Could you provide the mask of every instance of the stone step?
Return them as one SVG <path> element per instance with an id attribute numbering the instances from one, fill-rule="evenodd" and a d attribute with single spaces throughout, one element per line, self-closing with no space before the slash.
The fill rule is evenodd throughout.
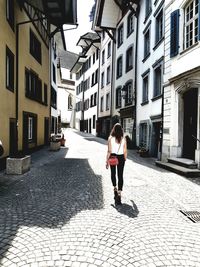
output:
<path id="1" fill-rule="evenodd" d="M 182 166 L 167 162 L 155 161 L 156 166 L 158 166 L 165 169 L 176 173 L 186 177 L 199 177 L 200 179 L 200 170 L 198 169 L 193 169 L 187 168 Z"/>
<path id="2" fill-rule="evenodd" d="M 197 167 L 197 163 L 195 163 L 195 161 L 190 159 L 184 158 L 179 158 L 171 157 L 173 158 L 168 158 L 168 162 L 171 163 L 175 164 L 176 165 L 182 166 L 186 168 L 192 169 L 196 169 Z"/>

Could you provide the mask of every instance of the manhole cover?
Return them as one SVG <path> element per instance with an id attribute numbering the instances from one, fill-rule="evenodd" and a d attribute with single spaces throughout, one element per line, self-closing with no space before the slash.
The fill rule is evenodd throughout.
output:
<path id="1" fill-rule="evenodd" d="M 186 216 L 188 218 L 195 223 L 198 222 L 200 222 L 200 212 L 196 211 L 184 211 L 180 210 L 180 212 Z"/>

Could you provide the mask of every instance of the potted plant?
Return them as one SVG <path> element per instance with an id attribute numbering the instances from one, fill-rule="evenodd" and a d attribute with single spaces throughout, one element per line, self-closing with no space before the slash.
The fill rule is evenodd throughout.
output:
<path id="1" fill-rule="evenodd" d="M 149 154 L 149 150 L 145 143 L 141 143 L 139 147 L 138 152 L 141 157 L 147 157 Z"/>
<path id="2" fill-rule="evenodd" d="M 54 136 L 51 136 L 50 145 L 50 150 L 53 151 L 58 151 L 60 149 L 60 145 L 61 145 L 60 139 L 56 138 L 56 135 L 52 135 Z"/>
<path id="3" fill-rule="evenodd" d="M 31 160 L 31 156 L 29 155 L 27 155 L 22 152 L 18 152 L 13 155 L 9 155 L 11 156 L 6 159 L 6 173 L 9 174 L 22 174 L 30 170 Z"/>

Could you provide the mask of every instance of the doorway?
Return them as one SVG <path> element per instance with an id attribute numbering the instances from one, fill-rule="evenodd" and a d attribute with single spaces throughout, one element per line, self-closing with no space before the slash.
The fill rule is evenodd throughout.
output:
<path id="1" fill-rule="evenodd" d="M 10 118 L 9 134 L 9 152 L 10 156 L 12 156 L 16 154 L 17 152 L 17 130 L 16 119 L 12 118 Z"/>
<path id="2" fill-rule="evenodd" d="M 183 95 L 184 111 L 183 135 L 183 157 L 191 159 L 195 159 L 196 140 L 197 134 L 197 110 L 198 90 L 197 88 L 193 88 L 188 91 Z"/>
<path id="3" fill-rule="evenodd" d="M 50 138 L 49 137 L 49 119 L 50 118 L 46 117 L 44 119 L 44 145 L 49 145 Z"/>
<path id="4" fill-rule="evenodd" d="M 156 122 L 152 123 L 152 132 L 151 149 L 151 153 L 153 157 L 158 157 L 158 153 L 160 149 L 160 132 L 161 122 L 159 121 L 160 122 Z"/>

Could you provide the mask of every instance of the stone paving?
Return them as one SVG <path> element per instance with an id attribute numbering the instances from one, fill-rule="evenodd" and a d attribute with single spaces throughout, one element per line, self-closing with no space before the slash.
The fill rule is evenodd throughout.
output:
<path id="1" fill-rule="evenodd" d="M 121 206 L 115 206 L 110 178 L 110 170 L 105 169 L 106 141 L 87 134 L 68 129 L 65 133 L 66 141 L 66 146 L 57 152 L 53 152 L 46 148 L 32 154 L 31 170 L 23 175 L 6 175 L 4 171 L 0 173 L 0 267 L 48 267 L 52 266 L 93 267 L 99 266 L 130 267 L 187 266 L 200 267 L 200 223 L 194 223 L 182 214 L 180 210 L 191 210 L 200 211 L 200 179 L 188 179 L 155 166 L 153 158 L 140 158 L 135 151 L 130 151 L 125 167 L 124 178 L 124 188 Z"/>

